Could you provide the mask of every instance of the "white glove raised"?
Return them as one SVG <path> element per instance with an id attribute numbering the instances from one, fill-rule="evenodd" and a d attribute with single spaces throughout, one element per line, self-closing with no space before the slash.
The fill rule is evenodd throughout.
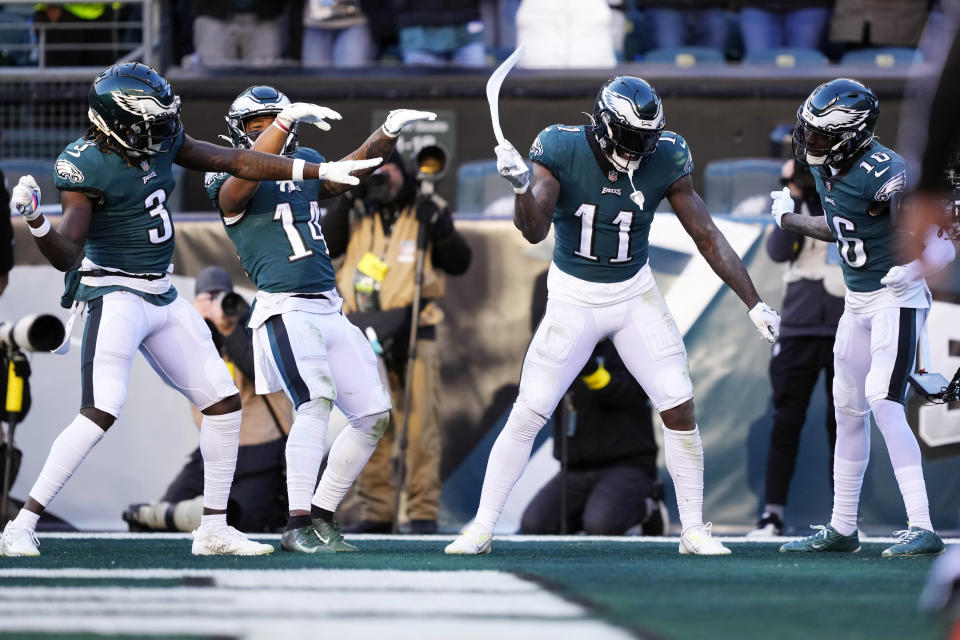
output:
<path id="1" fill-rule="evenodd" d="M 318 179 L 350 185 L 355 185 L 359 184 L 359 178 L 350 174 L 354 172 L 378 166 L 382 162 L 382 158 L 378 157 L 364 160 L 349 160 L 334 162 L 328 162 L 319 164 L 319 172 Z"/>
<path id="2" fill-rule="evenodd" d="M 39 206 L 41 195 L 40 189 L 35 180 L 31 175 L 25 175 L 20 178 L 17 184 L 13 189 L 10 202 L 11 206 L 28 221 L 36 220 L 41 214 L 39 211 Z"/>
<path id="3" fill-rule="evenodd" d="M 528 189 L 530 180 L 530 170 L 527 166 L 522 155 L 516 150 L 510 142 L 506 141 L 494 147 L 497 159 L 497 167 L 499 174 L 507 180 L 513 187 L 516 193 L 524 193 Z"/>
<path id="4" fill-rule="evenodd" d="M 434 112 L 407 109 L 398 109 L 390 111 L 382 127 L 383 132 L 390 137 L 397 137 L 403 128 L 409 124 L 414 122 L 423 120 L 430 121 L 436 120 L 437 116 Z"/>
<path id="5" fill-rule="evenodd" d="M 329 108 L 309 103 L 296 102 L 286 106 L 276 117 L 276 121 L 289 131 L 294 122 L 303 122 L 312 124 L 323 131 L 330 131 L 331 125 L 324 120 L 339 120 L 343 117 L 337 112 Z"/>
<path id="6" fill-rule="evenodd" d="M 902 296 L 906 294 L 915 278 L 908 265 L 898 265 L 890 268 L 885 276 L 880 280 L 881 284 L 888 288 L 897 296 Z"/>
<path id="7" fill-rule="evenodd" d="M 749 316 L 763 339 L 769 343 L 775 343 L 778 337 L 781 320 L 779 313 L 761 301 L 749 310 Z"/>
<path id="8" fill-rule="evenodd" d="M 771 208 L 771 213 L 775 219 L 777 225 L 782 229 L 782 216 L 787 213 L 794 213 L 795 203 L 788 187 L 783 187 L 782 191 L 773 191 L 769 194 L 773 200 Z"/>

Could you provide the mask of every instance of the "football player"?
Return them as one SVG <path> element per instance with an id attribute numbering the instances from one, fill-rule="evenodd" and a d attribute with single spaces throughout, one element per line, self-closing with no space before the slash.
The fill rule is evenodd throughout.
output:
<path id="1" fill-rule="evenodd" d="M 906 420 L 903 406 L 909 374 L 914 371 L 919 339 L 932 301 L 924 278 L 940 270 L 954 258 L 954 246 L 934 225 L 926 234 L 922 256 L 907 264 L 898 264 L 894 255 L 895 237 L 889 199 L 907 185 L 908 168 L 900 155 L 876 141 L 874 133 L 879 114 L 879 103 L 871 89 L 856 81 L 840 77 L 817 87 L 798 109 L 793 139 L 795 160 L 810 166 L 825 214 L 821 219 L 793 213 L 793 199 L 785 192 L 773 192 L 772 213 L 780 227 L 822 240 L 836 242 L 847 289 L 844 312 L 839 322 L 834 349 L 833 391 L 837 425 L 834 468 L 834 504 L 830 522 L 811 536 L 782 545 L 782 552 L 858 552 L 857 510 L 863 477 L 869 460 L 870 428 L 869 415 L 872 411 L 889 454 L 907 512 L 908 529 L 898 533 L 898 542 L 881 553 L 885 557 L 941 554 L 945 546 L 932 528 L 919 448 Z"/>
<path id="2" fill-rule="evenodd" d="M 56 184 L 61 194 L 63 216 L 56 231 L 39 211 L 40 192 L 33 178 L 26 175 L 15 188 L 11 202 L 26 219 L 41 252 L 58 270 L 69 271 L 77 310 L 85 306 L 86 318 L 82 349 L 82 395 L 80 412 L 53 442 L 48 458 L 19 515 L 8 523 L 0 540 L 0 555 L 16 556 L 40 554 L 34 532 L 41 513 L 120 414 L 126 395 L 130 366 L 139 349 L 162 378 L 181 392 L 203 412 L 200 447 L 204 458 L 204 512 L 191 549 L 197 555 L 225 554 L 248 555 L 270 553 L 274 547 L 254 542 L 226 524 L 227 499 L 236 464 L 241 402 L 228 370 L 215 349 L 208 328 L 190 303 L 179 297 L 169 278 L 174 247 L 174 225 L 165 204 L 174 187 L 173 162 L 195 170 L 225 171 L 246 178 L 302 181 L 320 178 L 355 184 L 358 176 L 368 174 L 381 159 L 364 160 L 367 148 L 345 163 L 314 163 L 198 142 L 185 134 L 180 118 L 180 99 L 161 75 L 141 63 L 123 63 L 109 67 L 94 80 L 89 96 L 89 115 L 92 125 L 85 136 L 67 146 L 55 163 Z M 328 114 L 322 111 L 305 115 L 319 121 Z"/>
<path id="3" fill-rule="evenodd" d="M 548 277 L 548 306 L 524 359 L 518 398 L 491 452 L 475 521 L 445 551 L 450 554 L 489 553 L 492 533 L 507 498 L 526 465 L 535 437 L 601 338 L 610 337 L 628 369 L 645 390 L 663 420 L 665 460 L 675 486 L 682 529 L 680 554 L 725 555 L 730 551 L 711 535 L 711 523 L 702 523 L 703 454 L 694 412 L 692 387 L 683 339 L 648 266 L 648 234 L 657 206 L 666 196 L 682 225 L 713 270 L 734 290 L 749 309 L 749 318 L 766 341 L 776 340 L 780 316 L 761 301 L 739 257 L 716 227 L 692 183 L 693 162 L 689 146 L 679 134 L 666 130 L 662 102 L 652 87 L 641 78 L 620 75 L 604 83 L 596 98 L 591 126 L 552 125 L 543 130 L 534 141 L 528 157 L 534 162 L 532 176 L 521 155 L 507 142 L 496 147 L 499 173 L 511 183 L 516 193 L 514 222 L 529 243 L 541 242 L 554 224 L 555 246 Z"/>
<path id="4" fill-rule="evenodd" d="M 343 497 L 368 460 L 389 423 L 390 397 L 381 382 L 374 353 L 363 333 L 340 312 L 342 300 L 336 289 L 335 273 L 320 227 L 321 212 L 318 201 L 346 190 L 348 186 L 284 180 L 261 182 L 220 173 L 208 173 L 205 182 L 210 198 L 220 212 L 229 237 L 235 244 L 242 264 L 259 290 L 251 319 L 257 392 L 263 394 L 285 389 L 297 409 L 286 445 L 286 469 L 290 516 L 281 540 L 281 550 L 311 553 L 357 551 L 354 546 L 344 541 L 333 515 Z M 240 93 L 226 115 L 230 142 L 236 147 L 280 154 L 303 161 L 322 163 L 324 158 L 315 150 L 299 146 L 296 126 L 291 117 L 305 108 L 270 86 L 253 86 Z M 435 113 L 401 109 L 392 111 L 384 122 L 352 156 L 388 157 L 395 148 L 400 131 L 411 122 L 436 119 Z M 332 445 L 326 469 L 314 494 L 317 475 L 324 453 L 326 427 L 334 401 L 348 419 L 349 423 Z"/>

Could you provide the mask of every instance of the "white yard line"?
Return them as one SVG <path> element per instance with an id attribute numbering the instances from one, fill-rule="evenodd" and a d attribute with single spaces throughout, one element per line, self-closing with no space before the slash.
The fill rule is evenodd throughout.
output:
<path id="1" fill-rule="evenodd" d="M 208 578 L 210 585 L 170 587 L 68 587 L 6 586 L 0 590 L 0 631 L 175 634 L 182 633 L 229 635 L 248 640 L 279 637 L 322 629 L 324 635 L 341 633 L 348 637 L 388 637 L 402 640 L 429 637 L 454 637 L 464 639 L 528 640 L 532 637 L 624 640 L 636 636 L 590 617 L 590 611 L 515 575 L 496 571 L 453 571 L 447 572 L 304 569 L 288 571 L 261 570 L 77 569 L 0 569 L 0 578 L 105 579 Z"/>

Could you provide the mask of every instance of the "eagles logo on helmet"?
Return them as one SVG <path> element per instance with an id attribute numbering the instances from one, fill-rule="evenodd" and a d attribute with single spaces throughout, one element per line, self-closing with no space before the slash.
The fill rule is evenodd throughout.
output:
<path id="1" fill-rule="evenodd" d="M 221 135 L 220 138 L 229 142 L 236 148 L 251 148 L 259 132 L 252 134 L 246 134 L 246 125 L 248 121 L 259 116 L 279 114 L 283 109 L 292 103 L 285 94 L 270 86 L 261 85 L 248 87 L 233 101 L 225 118 L 227 125 L 229 137 Z M 297 123 L 293 122 L 282 152 L 282 154 L 292 154 L 298 148 Z"/>
<path id="2" fill-rule="evenodd" d="M 165 79 L 155 70 L 147 65 L 136 62 L 125 62 L 108 67 L 95 79 L 90 91 L 88 117 L 94 126 L 118 144 L 125 153 L 134 158 L 170 151 L 182 131 L 180 116 L 180 100 Z"/>
<path id="3" fill-rule="evenodd" d="M 802 164 L 812 166 L 825 165 L 837 167 L 860 154 L 872 141 L 879 114 L 879 103 L 874 93 L 860 82 L 845 78 L 838 78 L 817 87 L 797 110 L 797 125 L 792 134 L 794 158 Z"/>
<path id="4" fill-rule="evenodd" d="M 620 172 L 634 171 L 650 159 L 656 150 L 660 135 L 665 126 L 662 102 L 653 88 L 643 79 L 631 76 L 617 76 L 607 81 L 600 89 L 596 98 L 593 115 L 594 131 L 598 143 L 611 164 Z"/>

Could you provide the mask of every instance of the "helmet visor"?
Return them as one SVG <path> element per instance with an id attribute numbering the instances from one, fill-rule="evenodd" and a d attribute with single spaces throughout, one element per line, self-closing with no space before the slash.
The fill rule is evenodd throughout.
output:
<path id="1" fill-rule="evenodd" d="M 181 122 L 178 114 L 154 120 L 137 123 L 131 127 L 132 136 L 131 147 L 152 153 L 163 153 L 171 149 L 182 128 Z"/>
<path id="2" fill-rule="evenodd" d="M 618 152 L 622 155 L 640 158 L 651 155 L 656 149 L 661 131 L 657 129 L 640 129 L 624 125 L 611 119 L 608 124 L 611 139 L 618 148 Z"/>

